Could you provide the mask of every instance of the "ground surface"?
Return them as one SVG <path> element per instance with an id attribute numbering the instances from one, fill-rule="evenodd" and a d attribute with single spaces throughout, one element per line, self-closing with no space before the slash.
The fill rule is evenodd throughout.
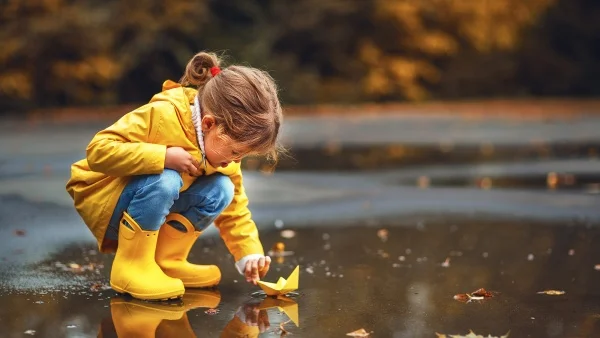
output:
<path id="1" fill-rule="evenodd" d="M 338 337 L 363 327 L 375 337 L 435 337 L 435 333 L 466 335 L 470 329 L 481 335 L 521 337 L 590 337 L 599 335 L 600 293 L 599 249 L 600 162 L 596 158 L 600 145 L 600 117 L 582 114 L 536 119 L 456 117 L 442 113 L 422 115 L 403 115 L 295 117 L 288 119 L 283 137 L 296 159 L 282 162 L 281 170 L 270 176 L 249 170 L 244 177 L 253 213 L 266 248 L 283 241 L 294 254 L 275 264 L 267 280 L 287 275 L 296 264 L 301 266 L 299 295 L 294 298 L 299 307 L 299 328 L 289 322 L 283 327 L 297 336 Z M 78 123 L 37 123 L 0 120 L 0 294 L 4 304 L 0 309 L 0 336 L 95 337 L 101 328 L 105 337 L 121 325 L 121 318 L 147 318 L 141 331 L 158 326 L 157 336 L 184 336 L 215 337 L 228 330 L 238 309 L 251 311 L 262 300 L 250 295 L 258 289 L 244 283 L 235 272 L 230 258 L 214 229 L 206 232 L 194 249 L 192 261 L 219 264 L 224 276 L 217 293 L 190 293 L 183 303 L 163 310 L 134 303 L 122 303 L 107 286 L 112 257 L 96 253 L 94 239 L 78 217 L 64 188 L 70 163 L 84 156 L 85 146 L 95 132 L 110 122 Z M 453 299 L 454 294 L 470 292 L 482 287 L 499 293 L 484 302 L 461 303 Z M 270 308 L 268 336 L 279 334 L 279 323 L 287 321 L 287 315 Z M 554 297 L 536 292 L 550 289 L 565 290 L 566 294 Z M 295 230 L 292 239 L 281 238 L 281 230 Z M 217 307 L 218 313 L 209 312 L 205 306 Z"/>

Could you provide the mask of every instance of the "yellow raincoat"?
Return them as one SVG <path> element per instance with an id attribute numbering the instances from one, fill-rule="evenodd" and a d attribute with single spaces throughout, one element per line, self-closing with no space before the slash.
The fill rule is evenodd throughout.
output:
<path id="1" fill-rule="evenodd" d="M 163 85 L 163 91 L 155 95 L 149 103 L 125 115 L 111 126 L 95 135 L 87 148 L 87 158 L 74 163 L 71 168 L 71 177 L 66 186 L 68 192 L 74 200 L 74 206 L 96 238 L 101 252 L 115 252 L 117 243 L 104 238 L 109 222 L 118 200 L 130 177 L 134 175 L 151 174 L 158 174 L 163 171 L 167 146 L 174 147 L 182 147 L 198 160 L 202 166 L 201 171 L 207 176 L 218 172 L 230 177 L 235 187 L 234 197 L 232 202 L 218 218 L 215 222 L 226 245 L 236 261 L 250 254 L 264 254 L 257 230 L 248 207 L 248 201 L 242 182 L 242 173 L 239 163 L 231 163 L 225 168 L 214 168 L 207 161 L 205 168 L 203 162 L 191 116 L 191 104 L 198 91 L 185 87 L 171 81 L 166 81 Z M 187 190 L 196 178 L 182 172 L 183 186 L 181 191 Z"/>

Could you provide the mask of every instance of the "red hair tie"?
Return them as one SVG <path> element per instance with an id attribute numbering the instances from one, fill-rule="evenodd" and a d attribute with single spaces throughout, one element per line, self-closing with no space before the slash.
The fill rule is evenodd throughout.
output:
<path id="1" fill-rule="evenodd" d="M 220 73 L 221 71 L 221 69 L 217 66 L 215 66 L 210 68 L 210 71 L 213 77 L 214 77 Z"/>

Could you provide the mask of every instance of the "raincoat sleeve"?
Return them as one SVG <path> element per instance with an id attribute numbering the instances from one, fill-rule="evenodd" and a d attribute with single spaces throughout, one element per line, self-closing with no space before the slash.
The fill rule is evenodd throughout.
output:
<path id="1" fill-rule="evenodd" d="M 238 167 L 235 172 L 229 176 L 233 183 L 235 188 L 233 201 L 221 214 L 215 221 L 215 225 L 219 230 L 220 234 L 231 254 L 233 255 L 236 262 L 240 263 L 252 257 L 264 256 L 264 252 L 255 223 L 251 220 L 251 214 L 248 208 L 248 199 L 244 189 L 241 169 Z M 235 264 L 239 271 L 240 264 Z"/>
<path id="2" fill-rule="evenodd" d="M 166 153 L 166 145 L 152 143 L 157 137 L 162 119 L 162 111 L 174 108 L 169 102 L 153 102 L 137 109 L 125 115 L 111 126 L 97 133 L 90 143 L 87 148 L 87 161 L 91 170 L 115 177 L 148 174 L 157 174 L 163 172 Z"/>

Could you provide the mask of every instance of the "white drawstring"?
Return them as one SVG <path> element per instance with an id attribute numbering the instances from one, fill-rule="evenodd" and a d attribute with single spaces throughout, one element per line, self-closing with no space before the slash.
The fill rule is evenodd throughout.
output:
<path id="1" fill-rule="evenodd" d="M 194 104 L 192 107 L 192 121 L 197 134 L 197 138 L 200 148 L 202 156 L 202 161 L 205 168 L 206 168 L 206 156 L 205 151 L 203 134 L 201 126 L 201 114 L 199 100 L 197 94 L 194 100 Z"/>

